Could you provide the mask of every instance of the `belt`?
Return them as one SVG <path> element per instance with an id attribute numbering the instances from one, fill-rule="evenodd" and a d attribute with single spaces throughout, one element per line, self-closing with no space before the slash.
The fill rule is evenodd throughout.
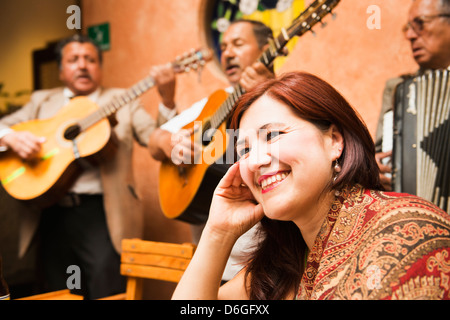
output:
<path id="1" fill-rule="evenodd" d="M 57 203 L 58 206 L 65 207 L 74 207 L 79 206 L 85 201 L 93 198 L 100 197 L 103 195 L 97 194 L 83 194 L 71 193 L 67 193 L 65 196 L 60 199 Z"/>

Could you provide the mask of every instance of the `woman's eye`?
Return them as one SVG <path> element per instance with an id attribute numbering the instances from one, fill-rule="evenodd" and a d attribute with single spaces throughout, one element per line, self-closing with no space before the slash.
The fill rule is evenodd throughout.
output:
<path id="1" fill-rule="evenodd" d="M 244 148 L 243 148 L 237 151 L 238 157 L 241 158 L 245 156 L 249 153 L 250 149 L 251 148 L 246 147 Z"/>
<path id="2" fill-rule="evenodd" d="M 267 141 L 269 141 L 274 138 L 280 135 L 282 133 L 279 131 L 272 131 L 268 132 L 266 137 L 267 139 Z"/>

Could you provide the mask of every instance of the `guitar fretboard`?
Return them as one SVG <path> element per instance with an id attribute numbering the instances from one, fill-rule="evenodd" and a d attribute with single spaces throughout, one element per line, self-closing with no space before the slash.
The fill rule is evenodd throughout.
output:
<path id="1" fill-rule="evenodd" d="M 114 98 L 111 102 L 85 117 L 78 122 L 79 129 L 78 132 L 82 132 L 98 122 L 116 113 L 120 108 L 129 103 L 156 85 L 155 81 L 152 76 L 147 76 L 127 90 L 124 94 Z M 171 63 L 171 65 L 175 73 L 187 72 L 191 70 L 198 70 L 203 67 L 204 64 L 211 59 L 212 55 L 210 51 L 201 49 L 196 51 L 192 50 L 184 54 Z"/>
<path id="2" fill-rule="evenodd" d="M 85 130 L 101 120 L 110 116 L 116 113 L 120 108 L 129 103 L 147 91 L 155 85 L 154 79 L 150 75 L 134 85 L 123 94 L 119 96 L 114 98 L 111 102 L 95 111 L 79 121 L 81 131 Z"/>

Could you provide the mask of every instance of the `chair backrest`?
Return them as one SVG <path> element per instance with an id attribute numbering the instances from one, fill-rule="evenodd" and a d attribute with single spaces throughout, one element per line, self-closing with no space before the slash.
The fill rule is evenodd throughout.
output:
<path id="1" fill-rule="evenodd" d="M 127 277 L 126 300 L 138 300 L 142 298 L 142 289 L 143 279 L 152 279 L 168 281 L 177 283 L 186 269 L 193 255 L 196 248 L 194 244 L 188 243 L 180 244 L 157 242 L 135 239 L 123 239 L 122 243 L 121 268 L 121 274 Z"/>

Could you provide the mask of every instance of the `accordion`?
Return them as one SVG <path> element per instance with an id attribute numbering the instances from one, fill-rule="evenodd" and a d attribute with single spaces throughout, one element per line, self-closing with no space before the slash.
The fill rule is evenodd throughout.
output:
<path id="1" fill-rule="evenodd" d="M 450 70 L 430 70 L 418 76 L 406 79 L 396 87 L 393 115 L 392 176 L 393 191 L 414 194 L 434 203 L 445 211 L 450 212 L 449 196 L 450 178 L 450 126 L 449 122 L 450 106 Z"/>

